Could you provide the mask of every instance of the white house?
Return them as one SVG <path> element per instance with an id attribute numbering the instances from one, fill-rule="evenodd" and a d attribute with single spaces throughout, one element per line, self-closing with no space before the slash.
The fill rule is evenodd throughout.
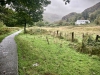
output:
<path id="1" fill-rule="evenodd" d="M 90 23 L 90 21 L 88 20 L 77 20 L 75 23 L 75 25 L 86 24 L 86 23 Z"/>

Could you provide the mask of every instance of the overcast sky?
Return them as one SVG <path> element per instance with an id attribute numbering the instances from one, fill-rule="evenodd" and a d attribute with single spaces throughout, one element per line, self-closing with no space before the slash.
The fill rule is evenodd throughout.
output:
<path id="1" fill-rule="evenodd" d="M 46 7 L 45 10 L 46 8 L 45 13 L 51 13 L 64 16 L 70 13 L 71 12 L 75 12 L 80 13 L 85 10 L 85 9 L 90 7 L 94 5 L 99 2 L 100 2 L 100 0 L 71 0 L 71 2 L 69 4 L 65 5 L 63 1 L 64 0 L 51 0 L 51 4 Z"/>

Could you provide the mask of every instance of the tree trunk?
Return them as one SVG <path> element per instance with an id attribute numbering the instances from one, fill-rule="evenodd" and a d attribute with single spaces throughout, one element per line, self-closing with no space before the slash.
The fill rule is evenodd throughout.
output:
<path id="1" fill-rule="evenodd" d="M 74 32 L 72 32 L 72 42 L 74 42 Z"/>
<path id="2" fill-rule="evenodd" d="M 25 19 L 24 29 L 24 33 L 26 33 L 26 21 Z"/>

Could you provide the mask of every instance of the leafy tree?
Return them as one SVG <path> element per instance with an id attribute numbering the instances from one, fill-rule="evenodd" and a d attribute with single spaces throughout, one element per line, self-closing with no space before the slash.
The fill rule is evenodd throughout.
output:
<path id="1" fill-rule="evenodd" d="M 98 25 L 100 25 L 100 13 L 95 20 L 95 23 Z"/>
<path id="2" fill-rule="evenodd" d="M 90 20 L 93 21 L 95 20 L 96 16 L 96 15 L 92 13 L 90 16 Z"/>
<path id="3" fill-rule="evenodd" d="M 15 17 L 16 13 L 10 9 L 7 10 L 8 14 L 5 15 L 4 21 L 3 21 L 6 26 L 13 27 L 16 25 L 17 19 L 15 18 L 16 16 Z"/>
<path id="4" fill-rule="evenodd" d="M 0 20 L 2 20 L 2 22 L 5 17 L 5 15 L 7 15 L 8 14 L 7 9 L 7 8 L 0 6 Z"/>
<path id="5" fill-rule="evenodd" d="M 4 7 L 0 6 L 0 21 L 4 21 L 3 22 L 6 26 L 10 26 L 10 27 L 15 25 L 16 20 L 14 16 L 15 16 L 16 13 L 12 10 Z"/>
<path id="6" fill-rule="evenodd" d="M 48 0 L 1 0 L 0 2 L 2 7 L 3 6 L 6 4 L 9 4 L 11 8 L 15 9 L 15 10 L 17 13 L 17 19 L 19 23 L 19 24 L 23 25 L 24 23 L 24 32 L 26 32 L 26 26 L 27 22 L 29 25 L 31 23 L 32 25 L 32 21 L 35 22 L 36 22 L 42 19 L 42 14 L 44 10 L 43 6 L 44 7 L 45 7 L 52 2 Z"/>
<path id="7" fill-rule="evenodd" d="M 100 13 L 100 10 L 98 10 L 90 14 L 90 20 L 93 21 L 96 19 L 96 16 L 97 18 Z"/>
<path id="8" fill-rule="evenodd" d="M 44 10 L 43 7 L 48 6 L 46 5 L 50 4 L 50 1 L 46 0 L 24 0 L 22 1 L 17 3 L 17 2 L 13 5 L 12 6 L 18 13 L 17 17 L 18 19 L 19 24 L 24 24 L 24 32 L 26 32 L 26 24 L 32 24 L 32 22 L 39 22 L 37 21 L 42 20 L 42 14 Z"/>
<path id="9" fill-rule="evenodd" d="M 44 23 L 48 25 L 50 23 L 47 21 Z"/>

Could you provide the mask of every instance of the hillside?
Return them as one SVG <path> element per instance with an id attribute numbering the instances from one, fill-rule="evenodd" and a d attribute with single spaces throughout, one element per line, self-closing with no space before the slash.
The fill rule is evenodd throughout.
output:
<path id="1" fill-rule="evenodd" d="M 44 13 L 43 15 L 43 19 L 44 21 L 53 22 L 60 20 L 62 17 L 62 16 L 56 14 L 48 13 Z"/>
<path id="2" fill-rule="evenodd" d="M 71 13 L 70 13 L 67 15 L 63 17 L 62 16 L 62 20 L 66 20 L 67 22 L 70 21 L 75 21 L 77 16 L 81 14 L 75 13 L 77 12 L 73 12 Z"/>
<path id="3" fill-rule="evenodd" d="M 78 19 L 84 19 L 82 20 L 86 19 L 90 19 L 88 20 L 93 21 L 98 17 L 96 16 L 100 15 L 100 2 L 95 5 L 91 7 L 86 9 L 81 13 L 79 14 L 75 12 L 73 12 L 63 17 L 62 16 L 62 20 L 65 20 L 70 22 L 74 22 Z"/>
<path id="4" fill-rule="evenodd" d="M 94 12 L 98 10 L 100 10 L 100 2 L 95 5 L 89 8 L 86 9 L 81 13 L 85 12 L 89 13 L 89 14 Z"/>

